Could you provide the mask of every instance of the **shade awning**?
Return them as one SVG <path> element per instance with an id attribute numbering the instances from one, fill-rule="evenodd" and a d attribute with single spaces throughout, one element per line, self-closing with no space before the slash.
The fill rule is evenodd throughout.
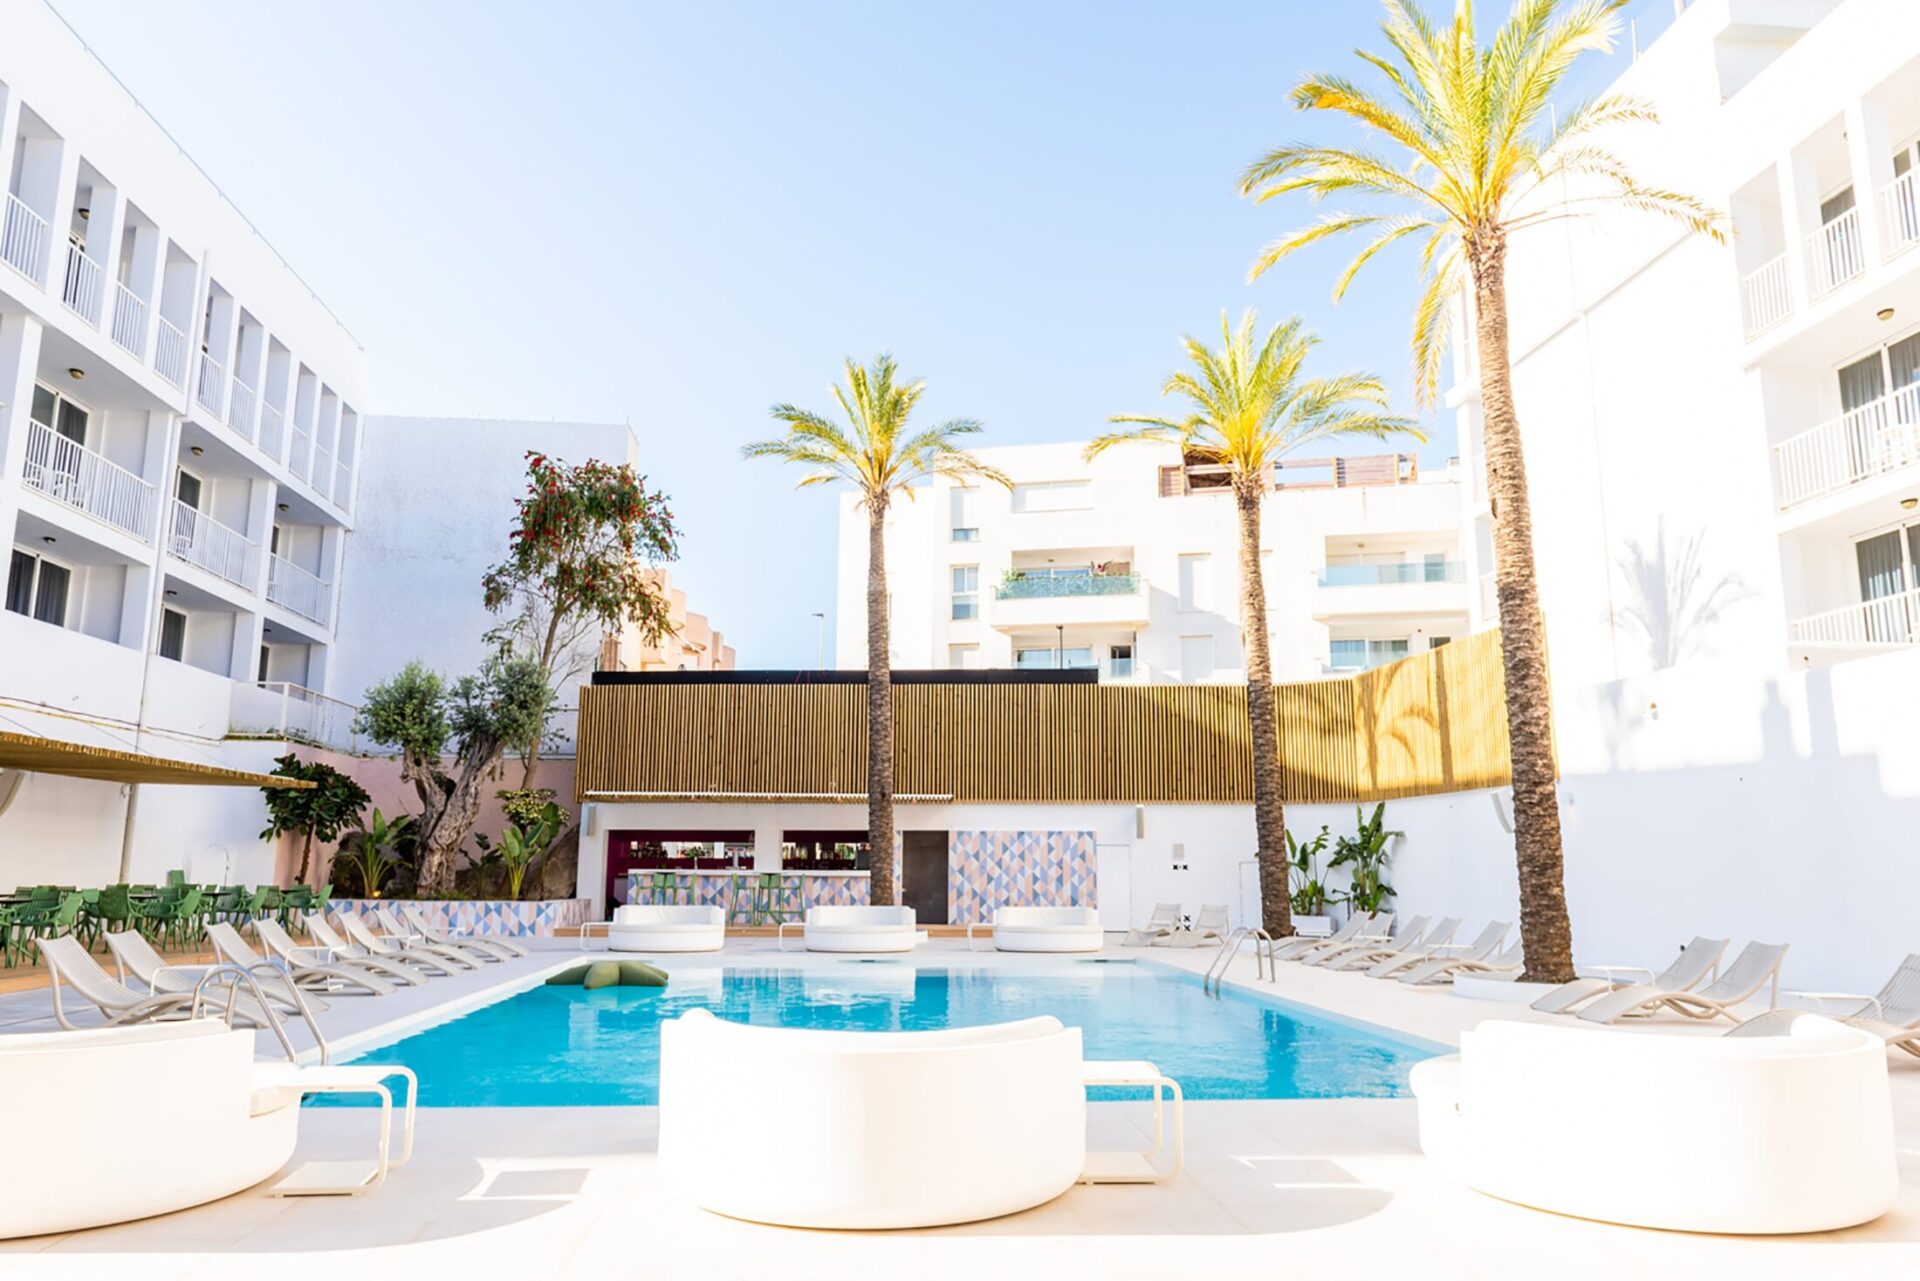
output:
<path id="1" fill-rule="evenodd" d="M 0 768 L 122 783 L 213 786 L 240 786 L 306 790 L 316 787 L 313 782 L 201 764 L 147 754 L 80 744 L 28 734 L 0 731 Z"/>

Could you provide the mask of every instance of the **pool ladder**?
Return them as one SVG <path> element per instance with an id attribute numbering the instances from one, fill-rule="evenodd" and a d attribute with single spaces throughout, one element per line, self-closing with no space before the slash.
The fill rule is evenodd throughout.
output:
<path id="1" fill-rule="evenodd" d="M 1242 926 L 1231 932 L 1223 944 L 1219 954 L 1209 966 L 1203 978 L 1203 991 L 1217 998 L 1220 996 L 1225 973 L 1245 942 L 1250 939 L 1255 943 L 1256 979 L 1263 977 L 1270 983 L 1276 981 L 1277 969 L 1273 954 L 1273 939 L 1262 927 Z"/>
<path id="2" fill-rule="evenodd" d="M 330 1062 L 330 1050 L 318 1023 L 291 972 L 269 962 L 262 962 L 256 967 L 245 967 L 231 963 L 221 963 L 209 967 L 194 987 L 191 1017 L 201 1017 L 203 1009 L 209 1005 L 222 1012 L 228 1026 L 232 1028 L 237 998 L 243 986 L 248 989 L 290 1062 L 298 1064 L 298 1054 L 286 1030 L 279 1012 L 265 994 L 254 973 L 256 968 L 274 978 L 283 981 L 318 1050 L 319 1062 L 324 1065 Z M 209 987 L 228 987 L 223 1010 L 217 997 L 210 999 Z"/>

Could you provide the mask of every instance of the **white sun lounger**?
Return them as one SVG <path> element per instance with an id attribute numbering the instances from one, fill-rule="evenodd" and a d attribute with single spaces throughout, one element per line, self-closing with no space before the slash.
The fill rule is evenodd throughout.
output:
<path id="1" fill-rule="evenodd" d="M 204 976 L 208 966 L 171 967 L 144 936 L 134 931 L 107 933 L 108 946 L 124 976 L 129 971 L 153 993 L 182 992 L 190 994 Z M 284 979 L 263 972 L 253 974 L 255 984 L 266 998 L 288 1013 L 299 1012 L 299 1003 L 288 989 Z M 241 945 L 248 959 L 227 953 L 216 937 L 213 948 L 220 960 L 250 969 L 262 963 L 262 959 Z M 324 1002 L 309 998 L 307 1007 L 317 1014 L 327 1008 Z M 233 933 L 233 926 L 213 922 L 208 930 L 218 929 Z M 244 1012 L 252 999 L 242 993 L 240 1010 Z"/>
<path id="2" fill-rule="evenodd" d="M 1417 945 L 1406 953 L 1381 958 L 1365 971 L 1369 978 L 1395 978 L 1412 969 L 1435 960 L 1453 958 L 1481 960 L 1497 952 L 1511 928 L 1511 922 L 1500 921 L 1489 923 L 1471 943 L 1461 944 L 1439 941 Z"/>
<path id="3" fill-rule="evenodd" d="M 1196 917 L 1192 929 L 1196 942 L 1203 943 L 1209 941 L 1224 942 L 1229 923 L 1229 908 L 1223 904 L 1203 904 Z"/>
<path id="4" fill-rule="evenodd" d="M 1908 955 L 1876 996 L 1850 993 L 1795 991 L 1786 995 L 1819 1003 L 1821 1010 L 1776 1009 L 1749 1019 L 1727 1032 L 1726 1036 L 1789 1035 L 1794 1021 L 1815 1013 L 1875 1034 L 1891 1049 L 1899 1049 L 1920 1058 L 1920 954 Z M 1851 1014 L 1826 1013 L 1825 1006 L 1836 1003 L 1855 1006 Z"/>
<path id="5" fill-rule="evenodd" d="M 341 937 L 321 915 L 309 912 L 303 918 L 311 937 L 335 959 L 350 961 L 354 966 L 370 970 L 392 983 L 413 986 L 424 984 L 429 976 L 420 969 L 374 953 Z"/>
<path id="6" fill-rule="evenodd" d="M 1397 981 L 1410 985 L 1450 983 L 1459 975 L 1491 979 L 1517 978 L 1524 968 L 1523 944 L 1517 941 L 1504 951 L 1493 957 L 1481 959 L 1452 956 L 1424 961 L 1400 973 Z"/>
<path id="7" fill-rule="evenodd" d="M 1273 960 L 1306 961 L 1310 956 L 1326 954 L 1356 941 L 1363 935 L 1385 937 L 1390 933 L 1393 920 L 1392 914 L 1368 917 L 1356 913 L 1331 935 L 1323 938 L 1295 937 L 1278 941 L 1274 947 Z"/>
<path id="8" fill-rule="evenodd" d="M 1404 956 L 1423 960 L 1429 947 L 1450 942 L 1460 923 L 1460 918 L 1448 917 L 1434 922 L 1421 933 L 1415 934 L 1410 931 L 1404 940 L 1398 937 L 1386 943 L 1369 943 L 1351 947 L 1334 957 L 1320 962 L 1323 968 L 1335 970 L 1364 970 L 1384 959 Z M 1415 918 L 1417 923 L 1426 918 Z"/>
<path id="9" fill-rule="evenodd" d="M 1304 965 L 1327 967 L 1347 956 L 1371 949 L 1396 950 L 1417 940 L 1425 934 L 1430 918 L 1422 914 L 1408 920 L 1396 929 L 1391 929 L 1395 918 L 1388 916 L 1375 920 L 1375 928 L 1363 931 L 1343 943 L 1300 958 Z"/>
<path id="10" fill-rule="evenodd" d="M 386 995 L 396 990 L 393 982 L 362 963 L 336 959 L 332 949 L 320 947 L 304 947 L 296 943 L 280 924 L 269 916 L 254 921 L 256 932 L 272 960 L 291 974 L 295 984 L 303 989 L 333 992 L 358 991 L 373 995 Z"/>
<path id="11" fill-rule="evenodd" d="M 434 950 L 407 945 L 375 935 L 362 918 L 351 912 L 341 912 L 337 917 L 348 938 L 372 956 L 410 966 L 438 976 L 452 976 L 462 969 L 471 970 L 477 968 L 476 964 L 463 958 L 452 959 Z"/>
<path id="12" fill-rule="evenodd" d="M 497 934 L 477 934 L 461 935 L 445 931 L 435 931 L 418 907 L 411 905 L 400 909 L 401 915 L 413 931 L 429 942 L 449 946 L 475 946 L 490 949 L 504 957 L 517 958 L 529 955 L 528 949 L 511 939 Z"/>
<path id="13" fill-rule="evenodd" d="M 52 1002 L 56 1020 L 64 1029 L 77 1030 L 82 1026 L 71 1021 L 62 1002 L 62 989 L 70 987 L 99 1010 L 108 1025 L 189 1018 L 193 1001 L 191 992 L 172 991 L 143 995 L 122 985 L 100 968 L 83 946 L 69 935 L 36 939 L 39 955 L 49 971 Z"/>
<path id="14" fill-rule="evenodd" d="M 1696 936 L 1666 969 L 1655 975 L 1643 967 L 1623 966 L 1580 966 L 1601 972 L 1599 976 L 1582 976 L 1552 989 L 1531 1003 L 1531 1009 L 1551 1013 L 1568 1013 L 1585 1003 L 1622 986 L 1616 975 L 1637 973 L 1646 975 L 1649 984 L 1668 990 L 1688 990 L 1717 975 L 1719 964 L 1729 941 Z"/>
<path id="15" fill-rule="evenodd" d="M 1773 986 L 1771 1006 L 1777 1007 L 1779 973 L 1789 946 L 1750 942 L 1720 978 L 1698 989 L 1663 989 L 1655 985 L 1633 985 L 1601 996 L 1581 1007 L 1576 1016 L 1588 1022 L 1610 1023 L 1631 1015 L 1656 1013 L 1663 1009 L 1701 1021 L 1721 1017 L 1733 1018 L 1732 1008 L 1753 998 L 1763 987 Z"/>
<path id="16" fill-rule="evenodd" d="M 476 965 L 500 963 L 509 958 L 505 954 L 471 940 L 443 943 L 431 940 L 410 923 L 405 923 L 388 908 L 382 907 L 373 910 L 371 915 L 383 938 Z"/>
<path id="17" fill-rule="evenodd" d="M 1157 939 L 1170 934 L 1179 927 L 1182 905 L 1177 902 L 1156 904 L 1145 926 L 1129 930 L 1123 939 L 1123 946 L 1149 946 Z"/>

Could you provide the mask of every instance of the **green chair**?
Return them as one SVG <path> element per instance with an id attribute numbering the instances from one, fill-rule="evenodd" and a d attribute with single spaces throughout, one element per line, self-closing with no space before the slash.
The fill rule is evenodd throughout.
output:
<path id="1" fill-rule="evenodd" d="M 10 906 L 0 906 L 0 959 L 8 969 L 16 965 L 16 958 L 22 954 L 17 937 L 17 918 L 18 908 Z"/>
<path id="2" fill-rule="evenodd" d="M 139 915 L 127 884 L 104 886 L 85 907 L 90 947 L 106 932 L 123 932 L 133 927 Z"/>
<path id="3" fill-rule="evenodd" d="M 242 887 L 230 885 L 218 888 L 211 896 L 208 909 L 210 918 L 224 922 L 231 922 L 244 907 L 246 900 L 246 893 Z"/>
<path id="4" fill-rule="evenodd" d="M 314 910 L 314 891 L 308 885 L 298 884 L 282 892 L 278 920 L 283 929 L 290 929 L 292 920 L 296 914 L 305 914 Z"/>
<path id="5" fill-rule="evenodd" d="M 198 938 L 204 927 L 203 895 L 198 888 L 190 888 L 175 899 L 154 904 L 145 913 L 146 928 L 142 931 L 158 946 L 171 946 L 177 950 L 183 949 Z"/>
<path id="6" fill-rule="evenodd" d="M 182 869 L 169 870 L 166 876 L 166 884 L 169 889 L 184 890 L 186 886 L 186 872 Z"/>
<path id="7" fill-rule="evenodd" d="M 79 923 L 84 902 L 83 896 L 76 891 L 64 894 L 51 905 L 38 902 L 18 911 L 15 919 L 23 932 L 18 944 L 24 951 L 38 938 L 72 934 Z"/>
<path id="8" fill-rule="evenodd" d="M 799 883 L 789 881 L 783 874 L 775 872 L 756 874 L 749 905 L 749 922 L 754 925 L 777 924 L 804 918 L 804 905 Z"/>

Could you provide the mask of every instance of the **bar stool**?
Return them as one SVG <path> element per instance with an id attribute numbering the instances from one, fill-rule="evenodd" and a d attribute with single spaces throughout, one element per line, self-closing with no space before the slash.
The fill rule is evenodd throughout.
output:
<path id="1" fill-rule="evenodd" d="M 660 905 L 670 903 L 673 890 L 673 873 L 665 871 L 653 871 L 649 877 L 648 894 L 647 900 L 649 904 Z"/>

